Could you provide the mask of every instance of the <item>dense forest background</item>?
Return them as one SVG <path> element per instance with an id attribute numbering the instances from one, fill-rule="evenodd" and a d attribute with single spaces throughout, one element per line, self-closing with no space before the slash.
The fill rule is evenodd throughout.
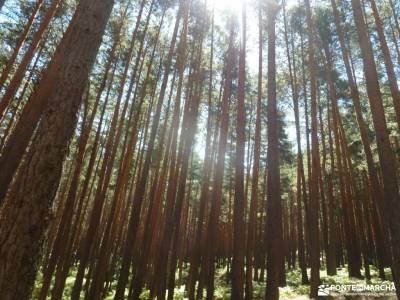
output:
<path id="1" fill-rule="evenodd" d="M 400 299 L 400 89 L 400 2 L 396 0 L 237 0 L 20 0 L 0 0 L 0 299 L 166 299 L 267 299 L 317 297 L 319 284 L 394 283 Z"/>

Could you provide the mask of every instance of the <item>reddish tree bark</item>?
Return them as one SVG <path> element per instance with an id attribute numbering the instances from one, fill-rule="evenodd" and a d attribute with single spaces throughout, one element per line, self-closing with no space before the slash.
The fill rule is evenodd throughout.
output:
<path id="1" fill-rule="evenodd" d="M 301 143 L 300 121 L 299 110 L 299 96 L 296 72 L 296 66 L 293 52 L 293 60 L 290 52 L 289 39 L 287 30 L 287 26 L 285 6 L 283 4 L 284 14 L 284 29 L 286 48 L 288 63 L 290 83 L 292 92 L 294 115 L 295 119 L 297 150 L 297 181 L 296 186 L 297 192 L 296 196 L 297 202 L 297 229 L 299 265 L 302 275 L 302 284 L 308 283 L 308 279 L 305 256 L 305 250 L 303 230 L 302 203 L 306 204 L 307 200 L 307 190 L 304 170 L 303 157 Z M 293 39 L 292 36 L 292 52 L 294 48 Z"/>
<path id="2" fill-rule="evenodd" d="M 379 14 L 378 9 L 374 0 L 369 0 L 372 10 L 372 14 L 374 18 L 379 41 L 380 43 L 380 47 L 382 51 L 387 75 L 390 89 L 394 106 L 396 117 L 399 128 L 400 130 L 400 91 L 398 86 L 394 68 L 388 44 L 387 43 L 381 18 Z"/>
<path id="3" fill-rule="evenodd" d="M 214 279 L 215 265 L 214 267 L 217 244 L 215 244 L 221 208 L 223 179 L 224 175 L 225 154 L 227 142 L 229 115 L 229 99 L 231 95 L 231 90 L 233 65 L 235 57 L 234 44 L 234 22 L 231 16 L 230 23 L 229 43 L 225 71 L 224 90 L 222 98 L 221 114 L 220 118 L 218 147 L 216 147 L 216 161 L 214 178 L 214 182 L 212 190 L 211 206 L 209 215 L 209 219 L 206 236 L 206 243 L 204 257 L 204 262 L 202 267 L 202 271 L 207 289 L 207 299 L 212 299 L 214 292 Z M 202 295 L 197 296 L 202 297 Z"/>
<path id="4" fill-rule="evenodd" d="M 138 183 L 133 196 L 133 204 L 131 210 L 131 215 L 128 226 L 128 232 L 123 249 L 123 259 L 116 291 L 115 299 L 123 299 L 125 288 L 128 278 L 133 246 L 137 233 L 140 217 L 140 213 L 147 183 L 155 140 L 159 123 L 159 119 L 170 72 L 173 52 L 175 48 L 175 44 L 181 15 L 179 11 L 176 20 L 174 30 L 167 58 L 161 87 L 151 130 L 150 138 L 148 145 L 143 167 L 141 171 Z"/>
<path id="5" fill-rule="evenodd" d="M 382 96 L 379 87 L 378 76 L 374 59 L 372 46 L 368 36 L 364 18 L 362 14 L 361 4 L 359 0 L 351 0 L 358 38 L 361 50 L 367 87 L 367 92 L 371 109 L 372 117 L 377 139 L 378 153 L 382 171 L 384 198 L 384 216 L 387 220 L 390 233 L 390 240 L 392 251 L 392 270 L 398 298 L 400 296 L 400 220 L 398 216 L 400 212 L 400 204 L 399 191 L 397 183 L 396 161 L 390 143 L 382 100 Z"/>
<path id="6" fill-rule="evenodd" d="M 1 222 L 3 230 L 1 234 L 0 285 L 4 299 L 29 299 L 36 273 L 36 265 L 39 258 L 52 203 L 60 178 L 63 160 L 76 123 L 77 114 L 82 94 L 86 85 L 88 74 L 93 63 L 101 41 L 103 33 L 113 5 L 113 1 L 96 2 L 88 8 L 85 2 L 77 12 L 79 15 L 73 24 L 68 39 L 68 43 L 60 44 L 66 52 L 66 57 L 61 66 L 54 92 L 48 98 L 48 106 L 43 116 L 32 146 L 17 178 L 7 201 L 2 209 Z M 70 77 L 70 68 L 74 69 L 74 74 Z M 42 80 L 39 86 L 48 84 Z"/>
<path id="7" fill-rule="evenodd" d="M 72 292 L 71 299 L 78 299 L 82 288 L 82 283 L 86 267 L 89 261 L 91 251 L 96 232 L 99 226 L 105 200 L 107 189 L 111 178 L 113 166 L 115 160 L 117 149 L 117 145 L 119 144 L 122 132 L 122 123 L 124 122 L 128 105 L 131 95 L 136 74 L 139 64 L 138 60 L 136 60 L 132 74 L 126 98 L 119 118 L 119 113 L 121 102 L 124 92 L 125 85 L 130 67 L 130 63 L 133 57 L 133 51 L 142 14 L 145 1 L 142 1 L 138 14 L 135 27 L 133 31 L 127 56 L 121 80 L 119 85 L 116 103 L 110 127 L 110 133 L 107 140 L 104 156 L 100 173 L 100 177 L 95 196 L 94 203 L 90 217 L 89 226 L 84 241 L 81 253 L 80 262 L 74 285 Z M 143 47 L 143 39 L 137 54 L 140 58 Z M 148 13 L 151 14 L 151 8 Z"/>
<path id="8" fill-rule="evenodd" d="M 21 82 L 25 74 L 27 68 L 34 55 L 35 52 L 39 44 L 42 42 L 43 36 L 51 20 L 56 13 L 61 4 L 63 0 L 54 0 L 46 12 L 40 25 L 37 31 L 33 34 L 32 40 L 19 65 L 9 83 L 3 97 L 0 101 L 0 118 L 1 118 L 5 110 L 14 97 Z M 1 78 L 0 80 L 0 87 L 1 85 Z"/>
<path id="9" fill-rule="evenodd" d="M 43 0 L 38 0 L 33 7 L 32 11 L 25 25 L 21 35 L 17 41 L 17 43 L 14 48 L 12 54 L 6 63 L 1 73 L 0 78 L 0 90 L 2 89 L 16 61 L 17 57 L 27 38 L 30 30 L 35 19 L 44 2 Z M 0 101 L 1 107 L 3 106 L 3 101 Z M 0 11 L 2 5 L 0 3 Z M 4 110 L 2 108 L 0 111 Z M 4 0 L 3 3 L 4 5 Z"/>

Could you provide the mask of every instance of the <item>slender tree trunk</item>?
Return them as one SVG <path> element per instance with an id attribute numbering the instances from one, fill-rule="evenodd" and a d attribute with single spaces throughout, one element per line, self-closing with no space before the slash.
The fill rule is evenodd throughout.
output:
<path id="1" fill-rule="evenodd" d="M 388 77 L 389 85 L 396 115 L 397 122 L 400 130 L 400 91 L 398 86 L 394 68 L 393 63 L 388 45 L 386 39 L 382 22 L 376 5 L 375 0 L 369 0 L 372 9 L 372 13 L 375 20 L 376 29 L 378 34 L 378 37 L 383 55 L 386 72 Z"/>
<path id="2" fill-rule="evenodd" d="M 108 137 L 101 169 L 99 182 L 97 188 L 95 196 L 94 203 L 90 217 L 89 226 L 83 244 L 78 271 L 75 280 L 71 298 L 74 299 L 79 299 L 86 267 L 89 261 L 94 239 L 95 239 L 98 227 L 101 223 L 101 218 L 108 187 L 111 177 L 114 163 L 117 152 L 117 146 L 119 145 L 122 132 L 122 127 L 125 120 L 126 113 L 132 92 L 134 82 L 135 82 L 139 64 L 138 57 L 141 57 L 143 46 L 143 40 L 141 41 L 133 71 L 132 72 L 130 82 L 123 107 L 119 118 L 119 113 L 121 102 L 124 92 L 125 85 L 130 67 L 130 63 L 133 57 L 133 51 L 140 22 L 144 5 L 144 1 L 142 1 L 138 15 L 135 28 L 132 34 L 130 45 L 122 76 L 118 89 L 118 94 L 112 120 L 110 127 L 110 133 Z M 149 15 L 153 9 L 150 6 Z"/>
<path id="3" fill-rule="evenodd" d="M 13 51 L 11 57 L 7 61 L 1 73 L 0 78 L 0 91 L 3 87 L 16 61 L 17 57 L 27 38 L 30 30 L 34 21 L 44 2 L 43 0 L 38 0 L 35 4 L 28 20 L 24 27 L 23 31 L 16 44 Z M 0 11 L 2 5 L 0 2 Z M 3 105 L 2 102 L 1 100 L 0 104 Z M 4 5 L 4 0 L 3 3 Z"/>
<path id="4" fill-rule="evenodd" d="M 0 142 L 0 150 L 2 150 L 7 138 L 11 132 L 18 118 L 16 117 L 21 109 L 20 107 L 22 104 L 29 87 L 32 83 L 34 74 L 37 70 L 38 64 L 43 53 L 44 48 L 42 47 L 37 54 L 26 80 L 24 85 L 15 103 L 15 107 L 11 109 L 10 107 L 7 109 L 11 110 L 11 115 L 9 118 L 9 121 L 5 130 L 4 131 L 2 138 Z M 7 111 L 0 120 L 0 126 L 5 124 L 6 117 Z"/>
<path id="5" fill-rule="evenodd" d="M 154 241 L 156 238 L 156 230 L 159 224 L 159 220 L 161 217 L 162 194 L 167 182 L 166 178 L 168 169 L 169 156 L 172 140 L 172 130 L 170 130 L 166 143 L 164 157 L 161 170 L 157 167 L 150 193 L 149 207 L 142 237 L 142 249 L 141 253 L 132 283 L 132 292 L 131 294 L 133 298 L 141 292 L 142 286 L 147 274 L 147 264 L 149 264 L 151 260 L 151 255 L 148 254 L 154 252 Z M 171 91 L 168 102 L 166 115 L 165 117 L 163 129 L 161 134 L 160 141 L 164 141 L 165 137 L 170 105 L 173 88 Z M 163 150 L 163 143 L 160 143 L 157 156 L 160 157 Z M 172 86 L 175 79 L 175 75 L 171 84 Z M 160 159 L 157 164 L 159 165 L 162 159 Z"/>
<path id="6" fill-rule="evenodd" d="M 291 87 L 296 130 L 297 154 L 297 196 L 296 194 L 297 202 L 297 221 L 299 265 L 302 275 L 302 284 L 308 283 L 308 278 L 305 257 L 305 249 L 303 231 L 302 202 L 306 204 L 307 192 L 304 170 L 302 149 L 301 144 L 300 122 L 299 109 L 299 103 L 298 86 L 297 81 L 295 59 L 293 53 L 293 61 L 291 58 L 287 28 L 285 5 L 283 5 L 284 13 L 284 30 L 287 56 L 288 62 L 290 82 Z M 292 51 L 294 50 L 293 37 L 292 38 Z"/>
<path id="7" fill-rule="evenodd" d="M 322 230 L 323 246 L 325 251 L 326 263 L 330 259 L 329 256 L 330 254 L 328 250 L 328 224 L 327 209 L 325 193 L 324 184 L 327 177 L 326 164 L 326 157 L 327 155 L 325 139 L 325 133 L 323 124 L 322 111 L 322 107 L 319 98 L 318 101 L 318 109 L 319 125 L 322 148 L 322 161 L 321 166 L 322 170 L 319 182 L 320 184 L 321 206 L 321 224 Z"/>
<path id="8" fill-rule="evenodd" d="M 160 115 L 171 66 L 173 52 L 175 48 L 175 44 L 181 15 L 181 9 L 180 7 L 176 20 L 173 34 L 168 55 L 167 57 L 165 70 L 154 117 L 151 132 L 143 167 L 139 179 L 133 198 L 133 204 L 131 210 L 131 215 L 128 226 L 128 232 L 123 249 L 123 258 L 118 281 L 115 297 L 116 300 L 121 300 L 124 296 L 125 287 L 127 283 L 131 261 L 133 246 L 136 236 L 140 219 L 140 214 L 145 191 L 152 158 L 152 153 L 158 128 Z"/>
<path id="9" fill-rule="evenodd" d="M 187 287 L 188 295 L 189 299 L 194 299 L 195 285 L 199 275 L 199 270 L 198 270 L 202 256 L 201 247 L 201 240 L 203 236 L 203 229 L 209 195 L 210 178 L 212 165 L 211 154 L 212 149 L 211 146 L 212 122 L 212 102 L 213 80 L 213 70 L 214 48 L 214 9 L 212 13 L 211 30 L 211 50 L 210 55 L 209 76 L 208 99 L 208 106 L 207 129 L 205 146 L 203 174 L 199 203 L 199 207 L 198 218 L 196 226 L 193 248 L 193 253 L 190 260 L 190 266 Z"/>
<path id="10" fill-rule="evenodd" d="M 256 124 L 254 141 L 253 167 L 251 189 L 251 194 L 247 241 L 246 258 L 246 280 L 245 299 L 249 300 L 253 299 L 252 275 L 252 271 L 256 253 L 255 252 L 255 246 L 257 223 L 258 193 L 259 170 L 260 160 L 261 129 L 262 97 L 262 69 L 263 51 L 262 16 L 262 10 L 261 1 L 258 2 L 258 25 L 259 29 L 258 36 L 259 47 L 258 74 L 257 105 L 256 103 Z"/>
<path id="11" fill-rule="evenodd" d="M 184 117 L 182 124 L 183 130 L 181 134 L 183 143 L 183 147 L 181 163 L 181 168 L 174 210 L 174 233 L 172 243 L 168 288 L 169 289 L 168 298 L 172 300 L 173 294 L 173 290 L 175 286 L 175 276 L 180 232 L 180 228 L 183 203 L 185 199 L 186 179 L 187 181 L 190 154 L 193 148 L 193 144 L 197 127 L 198 110 L 203 89 L 203 78 L 201 68 L 203 46 L 204 30 L 201 28 L 199 39 L 199 45 L 193 48 L 197 50 L 195 54 L 193 80 L 195 83 L 190 101 L 188 103 L 188 110 Z M 202 20 L 199 27 L 203 28 L 205 27 L 204 20 Z"/>
<path id="12" fill-rule="evenodd" d="M 394 5 L 394 4 L 393 0 L 389 0 L 389 3 L 393 14 L 396 30 L 397 28 L 397 37 L 399 37 L 400 35 L 400 27 L 398 14 Z"/>
<path id="13" fill-rule="evenodd" d="M 50 6 L 43 17 L 43 19 L 38 29 L 34 34 L 31 42 L 27 50 L 24 54 L 19 65 L 11 79 L 9 84 L 0 102 L 0 119 L 4 114 L 5 110 L 14 97 L 18 89 L 25 74 L 25 72 L 39 44 L 42 42 L 43 36 L 51 20 L 56 13 L 63 0 L 53 0 Z M 0 80 L 0 87 L 1 85 L 1 78 Z"/>
<path id="14" fill-rule="evenodd" d="M 335 202 L 333 180 L 333 176 L 335 172 L 335 160 L 333 148 L 333 144 L 330 107 L 329 100 L 327 104 L 328 132 L 329 149 L 330 161 L 330 174 L 327 175 L 327 179 L 328 191 L 327 193 L 328 197 L 328 219 L 329 227 L 328 234 L 329 238 L 328 243 L 329 258 L 327 261 L 327 275 L 336 275 L 337 271 L 337 252 L 336 254 L 337 246 L 337 227 L 335 223 L 336 218 L 335 213 Z"/>
<path id="15" fill-rule="evenodd" d="M 389 226 L 392 260 L 392 270 L 398 298 L 400 295 L 400 220 L 398 216 L 400 213 L 400 202 L 399 191 L 397 183 L 396 162 L 394 154 L 391 148 L 382 100 L 382 96 L 379 87 L 378 76 L 374 59 L 372 46 L 368 36 L 364 18 L 362 12 L 360 0 L 352 0 L 351 2 L 360 46 L 363 60 L 364 69 L 367 85 L 367 91 L 369 100 L 377 139 L 378 153 L 381 166 L 384 190 L 384 216 L 387 220 Z"/>
<path id="16" fill-rule="evenodd" d="M 109 212 L 108 221 L 104 233 L 100 249 L 99 258 L 95 270 L 93 281 L 87 297 L 89 299 L 98 299 L 101 295 L 103 285 L 106 278 L 106 270 L 108 259 L 107 259 L 111 254 L 112 239 L 115 237 L 117 223 L 116 221 L 119 210 L 122 205 L 122 198 L 126 191 L 125 189 L 128 178 L 128 171 L 132 161 L 136 145 L 140 115 L 146 94 L 147 85 L 150 79 L 150 73 L 157 44 L 159 31 L 158 30 L 157 38 L 149 61 L 147 73 L 145 77 L 139 98 L 139 102 L 135 107 L 136 112 L 133 118 L 131 118 L 132 114 L 131 112 L 129 120 L 128 127 L 131 127 L 131 135 L 128 144 L 125 148 L 124 155 L 121 159 L 116 185 L 112 202 Z M 151 10 L 150 8 L 147 20 L 145 32 L 143 34 L 143 38 L 147 29 L 149 18 L 151 14 Z M 163 21 L 162 17 L 159 30 Z M 132 103 L 132 110 L 135 108 Z M 151 104 L 149 110 L 151 112 Z M 133 126 L 131 124 L 133 120 Z"/>
<path id="17" fill-rule="evenodd" d="M 179 77 L 176 98 L 176 104 L 173 122 L 173 146 L 171 152 L 172 156 L 169 175 L 169 182 L 167 192 L 164 226 L 160 237 L 161 245 L 156 262 L 156 269 L 161 271 L 156 274 L 157 286 L 157 297 L 164 300 L 167 287 L 168 289 L 168 299 L 172 298 L 174 293 L 173 288 L 175 277 L 176 266 L 177 228 L 181 215 L 184 196 L 184 186 L 181 185 L 186 181 L 188 159 L 190 154 L 186 145 L 188 129 L 188 116 L 192 98 L 192 92 L 194 80 L 193 75 L 193 66 L 189 71 L 189 78 L 186 85 L 186 90 L 187 98 L 183 106 L 182 113 L 182 121 L 180 139 L 178 140 L 180 105 L 183 92 L 184 72 L 186 65 L 188 52 L 187 39 L 190 4 L 185 2 L 183 8 L 183 25 L 178 50 L 177 73 Z"/>
<path id="18" fill-rule="evenodd" d="M 279 299 L 279 288 L 282 270 L 283 242 L 282 213 L 281 192 L 280 181 L 278 123 L 278 118 L 276 92 L 276 84 L 275 43 L 275 20 L 278 9 L 276 3 L 271 3 L 268 12 L 268 25 L 267 29 L 268 37 L 268 115 L 268 135 L 267 166 L 268 170 L 267 193 L 267 220 L 266 224 L 267 256 L 267 281 L 265 297 L 266 300 L 275 300 Z"/>
<path id="19" fill-rule="evenodd" d="M 245 113 L 245 88 L 246 72 L 245 68 L 246 50 L 246 5 L 243 1 L 242 10 L 242 28 L 241 45 L 239 59 L 238 98 L 236 124 L 236 139 L 235 178 L 234 216 L 233 214 L 234 225 L 232 272 L 232 290 L 231 299 L 243 299 L 244 276 L 245 236 L 245 219 L 246 201 L 244 187 L 244 172 L 245 144 L 246 140 L 245 135 L 245 122 L 246 118 Z"/>
<path id="20" fill-rule="evenodd" d="M 377 172 L 372 154 L 367 127 L 363 116 L 358 88 L 354 78 L 350 63 L 350 54 L 345 42 L 344 34 L 342 28 L 339 14 L 335 0 L 331 0 L 336 29 L 339 38 L 340 46 L 349 84 L 350 85 L 351 95 L 355 111 L 361 139 L 366 159 L 369 178 L 371 183 L 372 197 L 375 206 L 374 213 L 381 215 L 383 212 L 382 189 L 379 182 Z M 383 225 L 382 223 L 376 226 L 377 231 L 376 235 L 378 239 L 376 245 L 379 257 L 383 257 L 384 249 L 383 232 Z M 383 271 L 383 265 L 378 268 Z M 376 217 L 375 220 L 379 220 Z M 378 260 L 382 262 L 382 259 Z"/>
<path id="21" fill-rule="evenodd" d="M 305 129 L 306 144 L 307 172 L 307 181 L 302 179 L 303 188 L 305 197 L 303 199 L 304 203 L 305 217 L 305 249 L 306 249 L 305 253 L 307 264 L 309 264 L 310 250 L 310 220 L 309 220 L 311 216 L 309 211 L 310 209 L 310 193 L 311 171 L 311 159 L 310 142 L 309 107 L 307 92 L 307 81 L 305 68 L 306 64 L 305 54 L 304 47 L 304 40 L 303 36 L 304 32 L 304 28 L 301 26 L 300 33 L 301 63 L 302 85 L 304 101 L 304 107 Z M 307 195 L 306 188 L 308 188 L 308 193 Z"/>
<path id="22" fill-rule="evenodd" d="M 229 114 L 229 99 L 231 94 L 231 90 L 233 66 L 235 60 L 234 41 L 234 21 L 231 15 L 230 24 L 230 28 L 229 43 L 226 63 L 224 89 L 222 100 L 221 113 L 219 129 L 219 138 L 218 147 L 216 147 L 217 153 L 212 197 L 211 202 L 211 206 L 207 231 L 206 236 L 206 246 L 204 258 L 204 263 L 202 269 L 202 274 L 204 274 L 207 288 L 207 299 L 213 299 L 214 289 L 214 269 L 216 250 L 217 230 L 221 208 L 223 180 L 224 174 L 225 156 L 228 132 Z"/>
<path id="23" fill-rule="evenodd" d="M 309 208 L 310 214 L 309 221 L 310 239 L 309 237 L 310 245 L 311 279 L 310 294 L 311 298 L 317 297 L 318 286 L 320 283 L 320 253 L 319 230 L 318 220 L 319 210 L 318 198 L 319 192 L 319 188 L 318 179 L 320 175 L 320 168 L 319 151 L 317 131 L 317 104 L 316 93 L 317 89 L 316 82 L 315 43 L 315 28 L 309 0 L 305 0 L 306 15 L 308 27 L 309 41 L 309 67 L 311 87 L 311 143 L 311 167 L 310 190 L 310 199 Z"/>
<path id="24" fill-rule="evenodd" d="M 346 150 L 347 146 L 344 142 L 340 135 L 341 131 L 341 118 L 338 107 L 335 87 L 332 76 L 332 66 L 331 57 L 328 45 L 325 42 L 323 46 L 326 60 L 326 74 L 332 106 L 333 123 L 337 157 L 341 188 L 341 193 L 343 214 L 346 238 L 346 246 L 349 259 L 348 264 L 349 276 L 354 277 L 360 277 L 360 266 L 358 241 L 357 237 L 353 209 L 353 193 L 352 193 L 349 180 L 346 180 L 349 172 L 345 157 L 346 157 Z"/>

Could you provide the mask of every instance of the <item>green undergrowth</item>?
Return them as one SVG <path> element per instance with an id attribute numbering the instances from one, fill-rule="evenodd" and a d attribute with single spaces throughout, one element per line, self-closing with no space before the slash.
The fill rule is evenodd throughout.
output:
<path id="1" fill-rule="evenodd" d="M 288 270 L 286 273 L 286 286 L 280 289 L 280 299 L 295 299 L 300 300 L 311 299 L 308 297 L 309 291 L 309 286 L 301 283 L 301 271 L 297 269 L 295 270 Z M 347 268 L 338 268 L 336 276 L 328 276 L 323 268 L 320 273 L 321 277 L 321 283 L 326 285 L 355 284 L 365 283 L 365 279 L 352 278 L 348 277 Z M 226 267 L 217 269 L 215 275 L 215 300 L 230 299 L 231 294 L 231 290 Z M 174 292 L 174 299 L 181 300 L 188 299 L 185 290 L 185 284 L 189 269 L 185 268 L 180 275 L 177 272 L 176 286 Z M 63 299 L 69 299 L 71 294 L 77 270 L 76 268 L 72 268 L 67 279 L 63 295 Z M 265 282 L 261 282 L 253 281 L 253 294 L 255 300 L 264 299 L 265 289 Z M 378 270 L 373 266 L 371 266 L 371 284 L 377 284 L 386 283 L 378 277 Z M 41 287 L 42 277 L 42 273 L 39 272 L 35 285 L 32 299 L 37 299 Z M 104 299 L 109 300 L 113 300 L 117 282 L 115 277 Z M 150 294 L 149 290 L 144 290 L 139 298 L 143 300 L 149 299 Z M 338 297 L 333 299 L 376 299 L 374 298 L 360 298 Z M 384 269 L 389 281 L 391 278 L 390 269 Z M 389 297 L 377 298 L 378 299 L 396 299 Z M 47 298 L 50 299 L 50 292 Z M 81 299 L 84 297 L 82 292 Z M 85 281 L 82 286 L 85 287 Z"/>

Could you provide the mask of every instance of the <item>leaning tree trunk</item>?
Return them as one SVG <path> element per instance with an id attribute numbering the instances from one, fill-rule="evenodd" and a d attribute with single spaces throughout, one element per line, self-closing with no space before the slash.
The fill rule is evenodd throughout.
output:
<path id="1" fill-rule="evenodd" d="M 172 39 L 171 41 L 162 83 L 158 99 L 156 110 L 154 117 L 149 141 L 143 167 L 140 174 L 139 181 L 135 190 L 133 198 L 133 204 L 131 208 L 131 215 L 129 221 L 125 243 L 122 250 L 123 258 L 119 274 L 119 278 L 115 295 L 115 299 L 123 299 L 124 295 L 125 287 L 127 283 L 133 250 L 133 247 L 138 229 L 141 209 L 145 192 L 152 159 L 152 153 L 154 146 L 162 107 L 169 75 L 173 52 L 174 51 L 180 19 L 181 12 L 179 12 L 176 20 Z"/>
<path id="2" fill-rule="evenodd" d="M 5 111 L 7 107 L 14 97 L 22 81 L 28 66 L 33 57 L 36 50 L 39 45 L 43 40 L 43 36 L 50 22 L 60 6 L 63 0 L 54 0 L 51 5 L 46 12 L 40 25 L 37 31 L 33 34 L 31 42 L 27 50 L 24 54 L 14 74 L 10 80 L 10 82 L 5 91 L 4 95 L 0 101 L 0 118 L 3 117 Z M 1 85 L 1 79 L 0 81 L 0 87 Z"/>
<path id="3" fill-rule="evenodd" d="M 110 81 L 113 81 L 115 70 L 117 51 L 117 47 L 120 41 L 120 32 L 124 23 L 128 6 L 127 5 L 118 27 L 112 46 L 109 50 L 106 64 L 104 68 L 103 77 L 97 92 L 91 115 L 81 135 L 77 146 L 78 150 L 75 160 L 75 170 L 69 187 L 65 207 L 74 207 L 76 206 L 79 183 L 79 179 L 81 175 L 86 155 L 86 150 L 92 128 L 100 102 L 102 96 L 105 89 L 112 65 L 114 65 Z M 42 287 L 38 298 L 41 300 L 45 299 L 51 282 L 51 278 L 59 258 L 65 256 L 65 237 L 68 236 L 67 232 L 71 232 L 71 224 L 73 217 L 73 210 L 65 210 L 62 215 L 53 246 L 50 258 L 43 275 Z M 105 108 L 104 105 L 100 115 L 99 127 L 101 127 L 104 118 Z M 97 147 L 98 138 L 97 133 L 93 144 L 93 148 Z M 104 104 L 108 104 L 106 100 Z M 105 98 L 108 100 L 109 96 Z"/>
<path id="4" fill-rule="evenodd" d="M 42 6 L 45 0 L 38 0 L 34 6 L 30 16 L 27 22 L 24 27 L 23 31 L 16 44 L 10 57 L 7 61 L 1 73 L 0 78 L 0 90 L 2 89 L 16 61 L 17 57 L 27 38 L 30 30 L 36 17 Z M 0 10 L 2 5 L 0 2 Z"/>
<path id="5" fill-rule="evenodd" d="M 384 191 L 384 216 L 387 220 L 389 226 L 392 255 L 392 270 L 398 298 L 400 296 L 400 220 L 398 217 L 400 213 L 400 202 L 399 191 L 397 183 L 396 160 L 392 149 L 390 143 L 383 104 L 379 85 L 378 76 L 371 43 L 369 39 L 364 18 L 362 12 L 360 0 L 353 0 L 351 1 L 363 61 L 364 67 L 364 72 L 366 79 L 368 96 L 371 109 L 373 122 L 375 129 L 377 141 L 378 153 L 381 166 Z"/>
<path id="6" fill-rule="evenodd" d="M 194 63 L 193 79 L 189 81 L 196 83 L 192 88 L 193 90 L 187 102 L 187 111 L 183 116 L 182 125 L 181 142 L 183 145 L 180 150 L 183 153 L 180 160 L 181 164 L 181 168 L 174 210 L 174 232 L 172 242 L 170 261 L 170 266 L 168 284 L 168 299 L 173 299 L 174 292 L 176 267 L 179 242 L 180 230 L 183 202 L 185 198 L 186 183 L 188 175 L 190 153 L 192 153 L 194 139 L 197 127 L 197 123 L 199 106 L 203 90 L 203 78 L 201 69 L 201 65 L 203 50 L 204 34 L 204 30 L 201 30 L 198 40 L 199 40 L 198 44 L 193 43 L 193 47 L 197 50 L 195 56 Z M 199 24 L 204 27 L 204 20 L 201 20 Z M 187 22 L 185 18 L 185 28 Z"/>
<path id="7" fill-rule="evenodd" d="M 326 42 L 323 42 L 323 46 L 325 55 L 325 68 L 330 100 L 332 104 L 332 110 L 334 133 L 336 146 L 338 166 L 340 177 L 339 181 L 344 188 L 342 192 L 343 214 L 345 222 L 345 228 L 347 245 L 346 246 L 349 259 L 348 266 L 349 272 L 349 276 L 354 277 L 361 277 L 360 270 L 361 263 L 359 257 L 359 252 L 358 241 L 355 229 L 355 222 L 352 208 L 353 204 L 353 196 L 351 190 L 350 183 L 345 179 L 348 174 L 348 169 L 344 159 L 345 155 L 345 149 L 346 145 L 343 145 L 342 137 L 340 139 L 340 130 L 341 118 L 338 107 L 336 91 L 332 75 L 333 71 L 329 47 Z"/>
<path id="8" fill-rule="evenodd" d="M 385 35 L 381 18 L 379 14 L 378 9 L 374 0 L 369 0 L 372 9 L 372 13 L 375 20 L 376 28 L 378 35 L 378 37 L 383 55 L 384 61 L 390 89 L 394 105 L 395 112 L 398 125 L 400 130 L 400 91 L 397 82 L 395 71 L 388 44 L 387 43 Z"/>
<path id="9" fill-rule="evenodd" d="M 69 31 L 69 35 L 59 47 L 65 51 L 65 55 L 56 74 L 57 79 L 47 100 L 48 105 L 44 113 L 30 150 L 1 212 L 0 222 L 2 230 L 0 234 L 0 287 L 3 299 L 29 299 L 32 291 L 44 237 L 51 213 L 51 207 L 61 175 L 63 161 L 67 151 L 68 144 L 75 127 L 82 94 L 86 85 L 90 69 L 94 62 L 114 1 L 85 1 L 77 12 L 78 16 Z M 44 79 L 39 83 L 39 87 L 47 84 Z"/>
<path id="10" fill-rule="evenodd" d="M 87 265 L 89 262 L 90 254 L 92 250 L 94 238 L 100 224 L 101 217 L 108 187 L 112 173 L 112 169 L 115 159 L 117 150 L 115 146 L 119 144 L 121 136 L 122 124 L 124 120 L 132 92 L 134 82 L 136 77 L 136 73 L 139 65 L 138 60 L 136 60 L 134 65 L 126 97 L 121 113 L 121 117 L 119 117 L 119 111 L 130 67 L 130 63 L 133 57 L 133 52 L 136 42 L 138 29 L 141 19 L 145 1 L 141 1 L 140 7 L 136 21 L 136 24 L 131 36 L 130 44 L 121 80 L 118 87 L 118 94 L 110 128 L 111 133 L 108 137 L 100 174 L 99 184 L 95 196 L 94 204 L 90 216 L 89 224 L 81 251 L 80 263 L 72 292 L 71 299 L 78 299 L 81 291 L 83 279 Z M 141 56 L 143 40 L 141 42 L 137 54 L 137 58 Z M 149 13 L 151 15 L 151 7 Z M 118 118 L 119 122 L 117 127 Z"/>
<path id="11" fill-rule="evenodd" d="M 19 95 L 15 102 L 16 102 L 14 108 L 9 108 L 8 111 L 12 113 L 9 117 L 8 123 L 4 130 L 3 135 L 0 141 L 0 152 L 3 148 L 4 144 L 12 130 L 16 122 L 18 113 L 20 110 L 23 103 L 23 99 L 24 99 L 29 87 L 32 83 L 34 76 L 35 72 L 37 72 L 39 62 L 42 57 L 44 48 L 42 47 L 38 52 L 34 61 L 30 69 L 29 75 L 28 75 Z M 6 119 L 3 114 L 3 118 L 0 118 L 0 126 L 4 126 L 6 122 Z"/>
<path id="12" fill-rule="evenodd" d="M 58 77 L 62 72 L 65 63 L 69 63 L 68 58 L 69 53 L 64 45 L 69 45 L 76 24 L 80 19 L 80 14 L 75 14 L 72 19 L 50 63 L 43 73 L 40 85 L 34 91 L 31 95 L 21 114 L 20 118 L 13 131 L 9 137 L 0 157 L 0 168 L 3 172 L 0 172 L 0 204 L 4 199 L 6 194 L 27 147 L 38 124 L 46 106 L 48 100 L 56 89 Z M 85 10 L 90 3 L 86 3 L 92 0 L 83 0 L 79 2 L 76 11 L 79 12 Z"/>
<path id="13" fill-rule="evenodd" d="M 372 154 L 368 133 L 367 126 L 363 117 L 362 110 L 358 88 L 354 77 L 352 71 L 350 63 L 350 53 L 348 48 L 346 45 L 343 31 L 340 19 L 340 17 L 335 0 L 331 0 L 331 4 L 337 33 L 339 40 L 343 59 L 349 84 L 359 130 L 367 164 L 368 173 L 371 184 L 372 197 L 375 207 L 374 214 L 378 214 L 381 216 L 383 210 L 382 206 L 381 191 L 381 187 L 378 178 L 377 172 Z M 378 225 L 377 230 L 378 230 L 376 234 L 378 240 L 376 244 L 379 257 L 382 257 L 384 252 L 384 244 L 382 236 L 382 225 Z M 380 274 L 383 274 L 383 266 L 379 265 Z"/>

